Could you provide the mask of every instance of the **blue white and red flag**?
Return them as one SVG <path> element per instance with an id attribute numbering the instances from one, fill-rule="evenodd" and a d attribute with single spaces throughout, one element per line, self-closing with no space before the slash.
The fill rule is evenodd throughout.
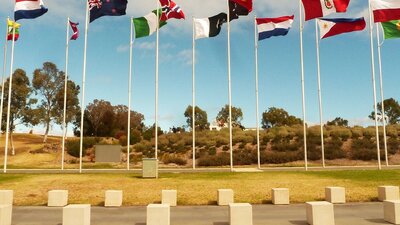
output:
<path id="1" fill-rule="evenodd" d="M 16 21 L 20 19 L 33 19 L 38 17 L 46 13 L 49 9 L 45 8 L 42 0 L 15 0 L 14 17 L 15 21 Z"/>
<path id="2" fill-rule="evenodd" d="M 165 21 L 171 18 L 180 19 L 185 19 L 185 17 L 184 13 L 180 7 L 176 3 L 171 0 L 159 0 L 162 8 L 162 14 L 160 19 L 161 21 Z"/>
<path id="3" fill-rule="evenodd" d="M 285 36 L 289 31 L 292 25 L 294 19 L 294 15 L 290 16 L 284 16 L 276 18 L 256 18 L 258 34 L 258 39 L 259 41 L 274 36 Z"/>
<path id="4" fill-rule="evenodd" d="M 350 19 L 340 18 L 324 19 L 320 19 L 319 18 L 318 23 L 320 30 L 320 35 L 321 39 L 345 33 L 364 30 L 363 29 L 366 27 L 366 23 L 363 16 L 362 18 Z"/>

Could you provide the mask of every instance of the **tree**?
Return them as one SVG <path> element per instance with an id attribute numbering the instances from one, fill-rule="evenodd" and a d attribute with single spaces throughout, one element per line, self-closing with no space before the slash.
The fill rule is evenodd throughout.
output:
<path id="1" fill-rule="evenodd" d="M 294 116 L 291 115 L 290 116 L 288 112 L 281 108 L 272 107 L 268 109 L 268 111 L 263 112 L 262 117 L 262 126 L 264 129 L 273 127 L 284 126 L 290 126 L 303 123 L 302 122 L 302 120 Z"/>
<path id="2" fill-rule="evenodd" d="M 144 139 L 150 141 L 154 136 L 155 138 L 154 132 L 155 134 L 155 124 L 154 124 L 151 126 L 146 128 L 143 133 L 143 137 Z M 164 133 L 160 127 L 159 128 L 158 126 L 157 131 L 158 136 L 162 135 Z"/>
<path id="3" fill-rule="evenodd" d="M 128 107 L 124 105 L 115 105 L 117 106 L 113 106 L 115 115 L 115 122 L 114 126 L 117 131 L 123 131 L 127 132 L 128 118 Z M 141 132 L 145 126 L 143 122 L 144 120 L 144 115 L 135 111 L 131 110 L 130 116 L 131 116 L 130 126 L 131 130 L 137 130 Z"/>
<path id="4" fill-rule="evenodd" d="M 346 120 L 340 117 L 336 117 L 334 120 L 330 121 L 327 122 L 327 125 L 332 126 L 339 126 L 348 127 L 348 120 Z"/>
<path id="5" fill-rule="evenodd" d="M 76 120 L 76 116 L 80 115 L 79 113 L 80 111 L 79 100 L 78 96 L 80 92 L 80 87 L 70 80 L 68 80 L 67 83 L 66 115 L 65 125 L 68 127 L 68 123 L 70 123 Z M 58 115 L 59 115 L 56 119 L 56 123 L 61 125 L 63 124 L 64 102 L 64 87 L 65 89 L 64 85 L 58 92 L 56 96 L 56 110 Z M 65 75 L 63 79 L 64 81 L 65 77 Z"/>
<path id="6" fill-rule="evenodd" d="M 85 114 L 85 119 L 87 120 L 84 124 L 84 134 L 91 136 L 109 136 L 110 131 L 111 127 L 114 117 L 113 107 L 110 102 L 103 100 L 96 99 L 86 107 Z"/>
<path id="7" fill-rule="evenodd" d="M 34 125 L 38 124 L 38 116 L 41 112 L 36 109 L 32 109 L 32 105 L 36 104 L 37 100 L 33 98 L 29 98 L 32 93 L 32 88 L 31 90 L 29 79 L 26 75 L 25 71 L 21 69 L 17 69 L 13 74 L 12 87 L 10 114 L 9 126 L 10 128 L 10 137 L 12 149 L 12 155 L 15 155 L 15 153 L 12 136 L 14 130 L 17 125 L 23 124 L 27 126 L 30 125 Z M 6 104 L 3 105 L 3 111 L 7 112 L 8 104 L 8 91 L 5 91 L 3 100 Z M 9 90 L 9 77 L 4 85 L 4 90 Z M 5 113 L 3 115 L 3 120 L 6 121 L 7 113 Z M 4 122 L 4 131 L 6 125 Z"/>
<path id="8" fill-rule="evenodd" d="M 219 122 L 220 126 L 223 126 L 224 124 L 229 122 L 229 106 L 227 105 L 225 105 L 219 112 L 216 118 L 217 122 Z M 241 121 L 243 118 L 243 114 L 241 108 L 237 108 L 233 106 L 232 107 L 232 125 L 241 127 Z"/>
<path id="9" fill-rule="evenodd" d="M 207 117 L 207 113 L 197 106 L 195 108 L 195 127 L 200 130 L 203 130 L 208 129 L 209 125 Z M 192 121 L 193 113 L 193 109 L 191 105 L 189 105 L 186 109 L 184 113 L 188 127 L 192 128 L 193 124 L 193 119 Z"/>
<path id="10" fill-rule="evenodd" d="M 392 124 L 398 124 L 400 121 L 400 107 L 399 103 L 395 99 L 391 98 L 384 100 L 385 115 L 387 118 L 387 123 Z M 378 119 L 381 118 L 382 118 L 382 104 L 381 102 L 377 104 L 378 111 L 377 116 L 378 114 Z M 375 116 L 374 111 L 368 116 L 372 119 L 375 120 Z"/>
<path id="11" fill-rule="evenodd" d="M 43 142 L 47 142 L 47 137 L 50 129 L 50 125 L 52 121 L 56 121 L 59 116 L 57 109 L 57 94 L 63 86 L 64 73 L 58 70 L 56 65 L 50 62 L 44 62 L 42 69 L 36 69 L 33 74 L 32 85 L 36 94 L 39 94 L 40 98 L 40 102 L 39 107 L 42 111 L 42 118 L 40 118 L 40 123 L 44 124 L 46 128 Z"/>

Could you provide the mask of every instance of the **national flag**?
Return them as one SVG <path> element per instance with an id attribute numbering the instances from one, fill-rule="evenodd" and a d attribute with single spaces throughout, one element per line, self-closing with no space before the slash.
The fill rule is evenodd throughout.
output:
<path id="1" fill-rule="evenodd" d="M 249 14 L 252 10 L 252 0 L 229 0 L 229 11 L 230 15 L 229 16 L 230 21 L 234 19 L 238 19 L 240 15 L 241 16 L 245 16 Z"/>
<path id="2" fill-rule="evenodd" d="M 15 21 L 16 21 L 20 19 L 33 19 L 38 17 L 46 13 L 49 9 L 45 8 L 42 0 L 15 0 L 14 17 Z"/>
<path id="3" fill-rule="evenodd" d="M 160 28 L 168 23 L 157 18 L 157 12 L 155 9 L 153 12 L 143 17 L 138 18 L 134 18 L 133 20 L 135 31 L 135 38 L 146 37 L 144 36 L 149 36 L 155 32 L 157 28 L 158 23 Z M 161 8 L 159 11 L 159 17 L 161 17 Z"/>
<path id="4" fill-rule="evenodd" d="M 15 36 L 14 41 L 17 41 L 19 37 L 19 32 L 20 24 L 8 19 L 7 20 L 7 39 L 8 41 L 13 40 L 13 35 Z M 15 27 L 15 34 L 12 33 L 14 33 L 13 30 Z"/>
<path id="5" fill-rule="evenodd" d="M 303 6 L 304 6 L 305 16 L 305 21 L 310 20 L 316 18 L 323 17 L 335 12 L 340 13 L 346 12 L 349 4 L 350 0 L 302 0 Z"/>
<path id="6" fill-rule="evenodd" d="M 320 19 L 319 18 L 318 23 L 320 30 L 320 35 L 321 39 L 344 33 L 363 30 L 366 26 L 366 23 L 363 17 L 362 18 L 350 19 L 339 18 L 325 19 Z"/>
<path id="7" fill-rule="evenodd" d="M 118 16 L 125 15 L 126 13 L 127 4 L 127 0 L 88 0 L 89 7 L 90 13 L 90 22 L 92 22 L 98 18 L 104 16 Z"/>
<path id="8" fill-rule="evenodd" d="M 223 23 L 227 22 L 227 14 L 225 13 L 221 13 L 219 14 L 208 18 L 194 19 L 195 33 L 195 39 L 205 38 L 210 37 L 214 37 L 218 35 L 220 33 L 221 29 Z"/>
<path id="9" fill-rule="evenodd" d="M 384 31 L 384 35 L 385 39 L 398 38 L 400 38 L 400 20 L 392 20 L 394 21 L 385 22 L 381 23 L 382 26 Z"/>
<path id="10" fill-rule="evenodd" d="M 74 32 L 70 39 L 72 40 L 76 40 L 79 36 L 79 31 L 77 27 L 79 24 L 80 23 L 74 23 L 71 21 L 69 21 L 69 23 L 71 27 L 71 28 L 73 31 Z"/>
<path id="11" fill-rule="evenodd" d="M 185 16 L 182 10 L 176 3 L 171 0 L 159 0 L 161 4 L 162 9 L 162 13 L 161 20 L 165 21 L 171 18 L 180 19 L 185 19 Z"/>
<path id="12" fill-rule="evenodd" d="M 258 34 L 258 39 L 259 41 L 274 36 L 285 36 L 289 31 L 292 25 L 294 19 L 294 15 L 290 16 L 284 16 L 276 18 L 256 18 Z"/>
<path id="13" fill-rule="evenodd" d="M 398 0 L 371 0 L 371 2 L 370 2 L 373 13 L 375 23 L 380 22 L 387 22 L 392 20 L 396 20 L 400 19 L 400 1 Z"/>

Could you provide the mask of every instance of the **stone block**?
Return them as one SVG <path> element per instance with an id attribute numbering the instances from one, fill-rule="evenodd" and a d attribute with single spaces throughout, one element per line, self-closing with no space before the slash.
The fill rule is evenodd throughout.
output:
<path id="1" fill-rule="evenodd" d="M 344 203 L 346 202 L 345 197 L 345 188 L 343 187 L 326 187 L 325 190 L 325 200 L 331 203 Z"/>
<path id="2" fill-rule="evenodd" d="M 158 160 L 154 158 L 143 158 L 142 161 L 142 177 L 145 178 L 158 178 Z"/>
<path id="3" fill-rule="evenodd" d="M 105 193 L 105 207 L 118 207 L 122 206 L 123 198 L 123 191 L 121 190 L 107 190 Z"/>
<path id="4" fill-rule="evenodd" d="M 289 204 L 289 189 L 287 188 L 273 188 L 271 192 L 272 199 L 272 203 L 278 205 L 282 205 Z"/>
<path id="5" fill-rule="evenodd" d="M 63 207 L 67 205 L 68 203 L 68 190 L 52 190 L 48 192 L 48 206 L 53 207 Z"/>
<path id="6" fill-rule="evenodd" d="M 161 203 L 164 204 L 169 204 L 171 206 L 176 206 L 177 204 L 177 190 L 162 190 L 162 199 Z"/>
<path id="7" fill-rule="evenodd" d="M 63 221 L 62 225 L 90 225 L 91 217 L 91 205 L 89 204 L 71 204 L 69 205 L 64 207 L 63 210 Z"/>
<path id="8" fill-rule="evenodd" d="M 395 224 L 400 224 L 400 200 L 388 200 L 383 202 L 384 214 L 384 220 L 390 223 Z"/>
<path id="9" fill-rule="evenodd" d="M 248 203 L 230 203 L 229 205 L 229 209 L 230 225 L 253 225 L 252 206 Z"/>
<path id="10" fill-rule="evenodd" d="M 167 204 L 149 204 L 147 207 L 146 225 L 170 225 L 170 206 Z"/>
<path id="11" fill-rule="evenodd" d="M 0 205 L 5 205 L 10 204 L 8 205 L 13 205 L 13 190 L 0 190 Z"/>
<path id="12" fill-rule="evenodd" d="M 0 225 L 11 225 L 12 217 L 12 204 L 4 204 L 0 205 Z"/>
<path id="13" fill-rule="evenodd" d="M 218 189 L 217 193 L 218 197 L 218 201 L 217 201 L 219 206 L 226 206 L 230 204 L 228 203 L 234 203 L 234 193 L 232 189 Z"/>
<path id="14" fill-rule="evenodd" d="M 333 204 L 325 201 L 320 201 L 318 202 L 306 202 L 307 223 L 311 225 L 335 225 L 334 218 L 334 211 Z"/>
<path id="15" fill-rule="evenodd" d="M 379 201 L 392 200 L 400 200 L 399 191 L 399 187 L 397 186 L 379 186 L 378 189 L 378 197 Z"/>

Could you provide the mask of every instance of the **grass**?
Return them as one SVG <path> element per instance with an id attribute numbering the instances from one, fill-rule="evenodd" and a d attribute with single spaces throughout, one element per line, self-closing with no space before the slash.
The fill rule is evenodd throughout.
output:
<path id="1" fill-rule="evenodd" d="M 248 202 L 254 204 L 270 203 L 271 197 L 271 188 L 285 187 L 290 189 L 290 199 L 292 203 L 299 203 L 324 199 L 324 186 L 342 186 L 346 188 L 347 202 L 365 202 L 377 200 L 377 186 L 384 185 L 391 185 L 400 186 L 400 170 L 376 171 L 367 171 L 335 171 L 289 172 L 238 173 L 202 173 L 160 174 L 160 179 L 142 179 L 139 175 L 129 174 L 45 174 L 41 175 L 35 174 L 24 175 L 18 174 L 6 174 L 0 175 L 0 189 L 9 189 L 14 190 L 14 205 L 45 205 L 47 201 L 47 191 L 55 189 L 65 189 L 69 191 L 69 203 L 89 203 L 93 205 L 104 205 L 104 191 L 111 189 L 124 190 L 124 205 L 145 205 L 156 202 L 160 202 L 162 189 L 178 189 L 178 205 L 205 205 L 216 204 L 217 189 L 224 188 L 234 189 L 236 202 Z"/>

